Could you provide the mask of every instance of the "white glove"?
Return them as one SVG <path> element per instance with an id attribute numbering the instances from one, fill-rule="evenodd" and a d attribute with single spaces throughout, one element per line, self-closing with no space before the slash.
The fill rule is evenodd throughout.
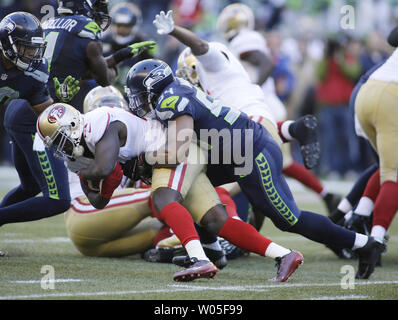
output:
<path id="1" fill-rule="evenodd" d="M 153 23 L 157 29 L 157 33 L 161 35 L 163 35 L 168 34 L 174 30 L 174 21 L 172 15 L 172 10 L 169 10 L 166 15 L 164 11 L 159 12 L 161 13 L 157 15 L 156 15 L 155 19 Z"/>

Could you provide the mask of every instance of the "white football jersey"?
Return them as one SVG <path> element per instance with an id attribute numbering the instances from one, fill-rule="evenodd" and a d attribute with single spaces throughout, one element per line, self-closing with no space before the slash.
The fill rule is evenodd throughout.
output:
<path id="1" fill-rule="evenodd" d="M 227 106 L 246 113 L 250 116 L 262 116 L 272 121 L 276 127 L 276 123 L 269 107 L 264 100 L 264 93 L 260 87 L 252 82 L 248 74 L 238 60 L 226 46 L 217 42 L 209 42 L 209 50 L 205 55 L 196 56 L 198 61 L 196 67 L 202 88 L 212 97 L 221 101 Z"/>
<path id="2" fill-rule="evenodd" d="M 127 137 L 125 145 L 120 148 L 118 161 L 124 163 L 128 160 L 139 155 L 144 152 L 158 150 L 165 144 L 166 138 L 166 129 L 158 121 L 149 119 L 148 120 L 140 118 L 128 111 L 119 108 L 101 107 L 89 112 L 84 115 L 84 126 L 83 135 L 89 150 L 95 155 L 95 145 L 100 141 L 109 125 L 112 121 L 119 121 L 125 124 L 127 128 Z"/>
<path id="3" fill-rule="evenodd" d="M 398 72 L 397 74 L 398 66 L 398 49 L 395 49 L 395 50 L 392 54 L 383 65 L 378 68 L 369 78 L 370 79 L 371 79 L 388 82 L 398 82 Z"/>
<path id="4" fill-rule="evenodd" d="M 235 37 L 231 41 L 228 46 L 231 51 L 239 60 L 249 75 L 252 82 L 257 84 L 258 77 L 258 73 L 255 66 L 241 59 L 244 54 L 251 51 L 259 51 L 269 56 L 271 52 L 264 37 L 259 32 L 252 30 L 244 29 Z M 271 111 L 276 121 L 281 121 L 286 119 L 287 113 L 286 108 L 283 103 L 276 94 L 275 83 L 273 77 L 269 77 L 261 86 L 266 99 L 266 102 L 271 109 Z"/>

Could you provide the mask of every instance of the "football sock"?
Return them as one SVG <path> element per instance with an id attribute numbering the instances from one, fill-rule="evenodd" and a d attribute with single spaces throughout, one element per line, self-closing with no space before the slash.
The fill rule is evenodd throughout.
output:
<path id="1" fill-rule="evenodd" d="M 367 169 L 362 173 L 353 187 L 349 193 L 346 197 L 350 204 L 356 204 L 359 200 L 363 194 L 368 182 L 368 181 L 373 174 L 377 169 L 378 167 L 377 165 L 373 165 Z"/>
<path id="2" fill-rule="evenodd" d="M 355 232 L 351 231 L 333 223 L 330 219 L 325 216 L 307 211 L 302 211 L 298 221 L 295 225 L 288 230 L 290 232 L 298 233 L 311 240 L 328 245 L 344 248 L 352 248 L 355 241 Z"/>
<path id="3" fill-rule="evenodd" d="M 70 208 L 70 200 L 61 200 L 53 199 L 45 197 L 33 197 L 20 202 L 19 202 L 0 208 L 0 225 L 8 223 L 14 223 L 32 221 L 38 220 L 44 218 L 50 217 L 55 215 L 60 214 L 66 211 Z"/>
<path id="4" fill-rule="evenodd" d="M 269 245 L 272 241 L 266 238 L 259 233 L 257 231 L 254 227 L 240 220 L 228 217 L 225 223 L 219 232 L 219 236 L 227 240 L 233 244 L 245 250 L 264 256 Z"/>
<path id="5" fill-rule="evenodd" d="M 175 234 L 179 239 L 184 247 L 185 247 L 188 242 L 192 240 L 199 240 L 199 237 L 196 231 L 193 220 L 190 214 L 182 205 L 177 202 L 172 202 L 164 207 L 160 212 L 160 218 L 164 220 L 168 226 L 172 229 Z"/>
<path id="6" fill-rule="evenodd" d="M 393 219 L 398 209 L 398 183 L 390 181 L 386 181 L 381 186 L 379 194 L 375 203 L 373 214 L 373 224 L 374 226 L 378 225 L 383 227 L 386 230 L 388 230 Z"/>
<path id="7" fill-rule="evenodd" d="M 228 192 L 228 191 L 223 188 L 219 187 L 214 188 L 217 192 L 220 198 L 222 204 L 224 205 L 229 217 L 234 217 L 240 219 L 238 214 L 237 212 L 237 208 L 235 203 L 230 196 Z"/>
<path id="8" fill-rule="evenodd" d="M 315 191 L 316 193 L 321 194 L 324 188 L 317 177 L 310 171 L 300 164 L 294 161 L 291 165 L 286 168 L 282 169 L 283 175 L 284 174 L 297 180 L 309 188 Z"/>
<path id="9" fill-rule="evenodd" d="M 351 249 L 355 250 L 356 249 L 361 248 L 365 246 L 369 238 L 368 236 L 358 233 L 355 234 L 355 239 L 353 247 Z"/>
<path id="10" fill-rule="evenodd" d="M 289 128 L 292 123 L 294 123 L 294 121 L 290 120 L 286 121 L 282 121 L 277 123 L 278 127 L 278 132 L 283 142 L 287 142 L 296 140 L 292 136 L 289 131 Z"/>
<path id="11" fill-rule="evenodd" d="M 352 205 L 347 198 L 343 198 L 340 202 L 337 208 L 340 211 L 344 213 L 348 213 L 353 207 Z"/>
<path id="12" fill-rule="evenodd" d="M 190 258 L 196 257 L 199 260 L 205 260 L 209 261 L 209 260 L 206 255 L 201 244 L 199 240 L 190 240 L 184 246 Z"/>
<path id="13" fill-rule="evenodd" d="M 375 225 L 374 227 L 373 225 L 371 232 L 371 236 L 375 238 L 378 241 L 382 243 L 384 242 L 384 238 L 386 233 L 386 229 L 383 227 L 379 225 Z"/>
<path id="14" fill-rule="evenodd" d="M 377 197 L 380 191 L 380 171 L 378 168 L 378 170 L 374 172 L 372 176 L 369 179 L 365 189 L 363 193 L 363 196 L 368 198 L 374 202 L 376 202 Z"/>
<path id="15" fill-rule="evenodd" d="M 268 247 L 265 253 L 265 256 L 275 259 L 275 258 L 282 257 L 285 255 L 290 253 L 292 251 L 290 250 L 285 248 L 273 242 L 271 242 Z"/>
<path id="16" fill-rule="evenodd" d="M 354 213 L 363 216 L 370 216 L 373 210 L 374 204 L 372 200 L 370 198 L 366 197 L 362 197 L 359 202 L 357 206 L 354 211 Z"/>

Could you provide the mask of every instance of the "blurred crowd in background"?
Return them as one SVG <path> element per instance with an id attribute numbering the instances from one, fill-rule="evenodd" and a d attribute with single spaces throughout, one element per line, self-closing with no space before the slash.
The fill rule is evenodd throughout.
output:
<path id="1" fill-rule="evenodd" d="M 143 14 L 139 29 L 146 38 L 156 40 L 160 46 L 155 57 L 165 60 L 175 71 L 178 54 L 183 49 L 179 43 L 171 37 L 159 36 L 152 24 L 155 15 L 162 11 L 173 10 L 176 23 L 192 30 L 204 39 L 214 41 L 223 41 L 216 31 L 216 22 L 219 13 L 226 5 L 237 2 L 245 3 L 254 10 L 256 18 L 256 30 L 262 33 L 267 41 L 275 67 L 272 75 L 275 79 L 277 94 L 286 105 L 289 119 L 295 119 L 304 114 L 315 114 L 320 122 L 319 131 L 322 153 L 320 164 L 314 171 L 322 178 L 352 178 L 367 167 L 374 161 L 367 143 L 355 135 L 353 119 L 348 106 L 351 93 L 356 83 L 362 75 L 373 66 L 385 60 L 394 51 L 386 42 L 387 35 L 398 23 L 398 0 L 248 0 L 244 1 L 212 0 L 127 0 L 138 6 Z M 29 11 L 42 20 L 56 15 L 57 0 L 0 0 L 0 17 L 15 11 Z M 0 164 L 7 165 L 11 162 L 3 126 L 0 126 L 2 138 Z M 110 0 L 110 9 L 118 3 L 123 0 Z"/>

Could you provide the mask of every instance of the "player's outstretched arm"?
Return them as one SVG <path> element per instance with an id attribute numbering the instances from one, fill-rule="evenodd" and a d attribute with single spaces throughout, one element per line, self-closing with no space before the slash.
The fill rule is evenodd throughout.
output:
<path id="1" fill-rule="evenodd" d="M 155 19 L 153 23 L 157 29 L 157 33 L 163 35 L 168 34 L 174 37 L 182 43 L 187 46 L 191 48 L 192 53 L 196 56 L 206 54 L 209 50 L 209 46 L 208 42 L 202 39 L 195 34 L 189 30 L 179 26 L 175 26 L 172 14 L 172 10 L 169 10 L 166 15 L 164 11 L 159 12 L 161 14 L 156 15 Z"/>

